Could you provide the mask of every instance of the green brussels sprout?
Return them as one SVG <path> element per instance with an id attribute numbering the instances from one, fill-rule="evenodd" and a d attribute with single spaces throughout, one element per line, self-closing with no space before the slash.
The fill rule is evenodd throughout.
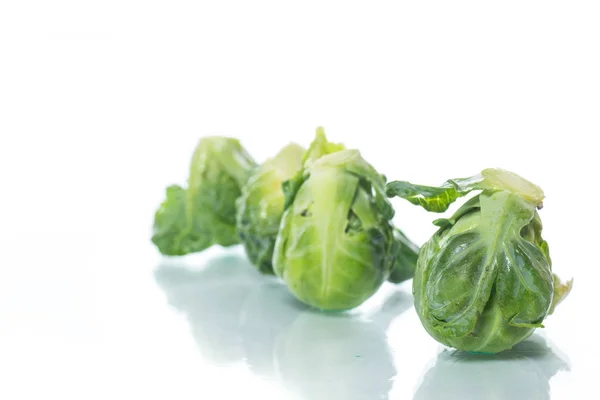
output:
<path id="1" fill-rule="evenodd" d="M 187 190 L 177 185 L 169 186 L 166 190 L 166 198 L 155 213 L 152 241 L 162 254 L 176 256 L 201 251 L 213 245 L 230 246 L 239 243 L 235 219 L 235 201 L 240 196 L 242 187 L 247 181 L 256 163 L 236 139 L 214 136 L 201 139 L 192 157 Z"/>
<path id="2" fill-rule="evenodd" d="M 260 272 L 273 275 L 272 260 L 274 245 L 284 207 L 284 195 L 281 184 L 295 175 L 302 165 L 302 157 L 306 151 L 298 144 L 290 144 L 285 147 L 273 158 L 265 162 L 255 170 L 242 190 L 242 194 L 237 200 L 237 230 L 245 248 L 247 256 Z"/>
<path id="3" fill-rule="evenodd" d="M 572 280 L 564 284 L 552 272 L 548 244 L 542 237 L 542 224 L 537 209 L 541 208 L 544 195 L 540 188 L 515 174 L 501 169 L 487 169 L 472 178 L 450 180 L 439 187 L 421 186 L 402 181 L 390 182 L 385 189 L 389 197 L 399 196 L 430 211 L 444 212 L 452 202 L 474 190 L 482 190 L 461 207 L 448 219 L 438 219 L 433 223 L 440 228 L 421 249 L 413 283 L 416 310 L 426 330 L 441 343 L 462 350 L 483 353 L 496 353 L 510 348 L 531 335 L 569 292 L 572 285 Z"/>
<path id="4" fill-rule="evenodd" d="M 318 158 L 305 167 L 291 180 L 283 184 L 286 198 L 285 209 L 276 241 L 273 262 L 276 275 L 283 279 L 292 293 L 300 300 L 314 307 L 324 310 L 346 310 L 358 306 L 371 296 L 390 275 L 395 265 L 399 245 L 394 236 L 394 231 L 391 220 L 395 213 L 385 194 L 385 178 L 363 159 L 358 150 L 343 150 Z"/>

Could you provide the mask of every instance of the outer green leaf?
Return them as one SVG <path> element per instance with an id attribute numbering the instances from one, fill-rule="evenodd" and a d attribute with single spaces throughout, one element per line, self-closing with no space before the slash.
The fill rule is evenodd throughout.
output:
<path id="1" fill-rule="evenodd" d="M 551 303 L 553 290 L 552 281 L 552 276 L 548 260 L 540 247 L 522 237 L 521 233 L 524 227 L 534 220 L 535 212 L 535 207 L 518 196 L 504 191 L 481 195 L 482 221 L 490 221 L 492 228 L 490 238 L 490 246 L 494 244 L 500 251 L 499 264 L 500 268 L 496 284 L 498 303 L 504 318 L 512 326 L 529 328 L 540 327 L 543 320 L 547 314 Z"/>
<path id="2" fill-rule="evenodd" d="M 398 196 L 403 198 L 416 205 L 419 205 L 429 211 L 436 212 L 441 212 L 446 211 L 451 204 L 457 199 L 480 187 L 482 180 L 481 174 L 470 178 L 452 179 L 447 181 L 439 187 L 415 185 L 405 181 L 394 181 L 389 183 L 386 188 L 387 194 L 390 197 Z"/>
<path id="3" fill-rule="evenodd" d="M 544 193 L 539 187 L 512 172 L 501 169 L 484 169 L 481 174 L 466 178 L 451 179 L 445 182 L 440 187 L 417 185 L 404 181 L 392 181 L 387 185 L 386 190 L 388 197 L 397 196 L 403 198 L 416 205 L 420 205 L 428 211 L 435 212 L 444 212 L 457 199 L 466 195 L 474 190 L 506 191 L 517 195 L 527 201 L 541 208 Z"/>
<path id="4" fill-rule="evenodd" d="M 492 289 L 497 271 L 497 256 L 495 252 L 486 250 L 484 238 L 476 232 L 467 232 L 452 236 L 446 245 L 442 247 L 431 266 L 426 294 L 428 302 L 428 316 L 431 320 L 432 325 L 444 335 L 459 337 L 464 336 L 473 330 L 477 322 L 477 317 L 482 311 L 486 304 Z"/>
<path id="5" fill-rule="evenodd" d="M 214 244 L 229 246 L 240 242 L 235 229 L 235 200 L 241 195 L 241 186 L 245 183 L 256 164 L 236 139 L 220 137 L 207 137 L 200 140 L 192 158 L 187 190 L 177 186 L 168 187 L 167 198 L 156 212 L 152 240 L 161 252 L 166 255 L 182 255 L 201 251 Z"/>

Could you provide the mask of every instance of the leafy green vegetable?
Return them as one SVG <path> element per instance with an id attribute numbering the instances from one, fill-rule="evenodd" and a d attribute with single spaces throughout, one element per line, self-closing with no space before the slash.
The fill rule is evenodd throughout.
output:
<path id="1" fill-rule="evenodd" d="M 400 196 L 431 211 L 445 211 L 451 203 L 473 190 L 482 191 L 469 200 L 448 219 L 439 219 L 434 222 L 440 228 L 420 251 L 413 287 L 417 312 L 426 330 L 439 342 L 459 349 L 476 352 L 495 353 L 510 348 L 531 335 L 535 328 L 542 327 L 543 320 L 570 291 L 572 280 L 564 284 L 552 273 L 547 241 L 542 239 L 542 223 L 536 208 L 541 208 L 544 195 L 541 189 L 512 172 L 496 169 L 488 169 L 472 178 L 450 180 L 439 187 L 421 186 L 399 181 L 388 183 L 387 190 L 388 196 Z"/>
<path id="2" fill-rule="evenodd" d="M 291 178 L 302 167 L 302 157 L 305 151 L 302 147 L 296 144 L 290 144 L 282 149 L 274 158 L 268 160 L 255 170 L 242 190 L 242 194 L 237 200 L 237 230 L 245 247 L 246 253 L 251 262 L 263 273 L 273 274 L 272 263 L 272 258 L 275 240 L 278 232 L 280 222 L 284 209 L 284 194 L 282 188 L 282 183 Z"/>
<path id="3" fill-rule="evenodd" d="M 398 244 L 394 238 L 394 232 L 390 221 L 395 213 L 385 194 L 383 177 L 363 159 L 357 150 L 342 150 L 319 158 L 312 162 L 284 186 L 286 205 L 275 247 L 273 262 L 275 273 L 284 280 L 291 292 L 300 300 L 314 307 L 325 310 L 342 310 L 356 307 L 370 297 L 389 276 L 394 265 Z"/>
<path id="4" fill-rule="evenodd" d="M 241 193 L 241 187 L 245 184 L 256 164 L 251 157 L 236 139 L 214 136 L 201 139 L 195 150 L 191 162 L 187 189 L 174 185 L 167 188 L 165 201 L 161 204 L 155 215 L 152 241 L 163 255 L 183 255 L 204 250 L 214 244 L 229 246 L 239 243 L 239 238 L 235 226 L 235 202 Z"/>

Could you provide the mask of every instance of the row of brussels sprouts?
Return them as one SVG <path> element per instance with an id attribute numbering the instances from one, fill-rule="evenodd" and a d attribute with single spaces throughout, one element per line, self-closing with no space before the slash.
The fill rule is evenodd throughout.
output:
<path id="1" fill-rule="evenodd" d="M 552 272 L 548 244 L 541 236 L 542 226 L 538 211 L 542 206 L 543 190 L 517 175 L 501 169 L 487 169 L 470 178 L 452 179 L 437 187 L 417 185 L 404 181 L 389 182 L 354 150 L 327 140 L 322 128 L 318 128 L 315 139 L 306 150 L 297 144 L 287 145 L 274 157 L 258 165 L 235 138 L 207 137 L 200 141 L 192 158 L 187 188 L 174 185 L 167 188 L 166 198 L 156 213 L 152 240 L 162 254 L 176 256 L 202 251 L 213 245 L 230 246 L 242 243 L 251 262 L 260 272 L 279 276 L 299 300 L 320 310 L 346 310 L 356 307 L 372 296 L 386 280 L 396 283 L 412 278 L 416 310 L 425 329 L 437 340 L 446 345 L 471 352 L 494 353 L 510 348 L 531 335 L 569 292 L 573 282 L 562 283 Z M 474 191 L 479 191 L 449 218 L 435 220 L 438 231 L 419 249 L 391 222 L 395 212 L 388 198 L 399 196 L 432 212 L 445 212 L 454 201 Z"/>

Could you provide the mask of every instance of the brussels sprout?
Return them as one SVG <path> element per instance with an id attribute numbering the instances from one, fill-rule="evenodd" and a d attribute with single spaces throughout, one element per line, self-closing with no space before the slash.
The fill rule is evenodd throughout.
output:
<path id="1" fill-rule="evenodd" d="M 398 252 L 398 247 L 391 222 L 394 212 L 384 190 L 385 180 L 374 168 L 363 159 L 358 150 L 343 150 L 318 158 L 297 174 L 295 178 L 283 184 L 286 197 L 285 210 L 276 242 L 273 261 L 275 273 L 284 280 L 291 292 L 300 300 L 314 307 L 325 310 L 344 310 L 358 306 L 371 296 L 390 275 Z"/>
<path id="2" fill-rule="evenodd" d="M 290 144 L 282 149 L 274 158 L 268 160 L 255 170 L 242 190 L 242 194 L 237 200 L 237 216 L 236 220 L 238 233 L 244 245 L 248 259 L 263 273 L 273 274 L 272 259 L 274 245 L 284 207 L 284 194 L 282 188 L 282 183 L 291 178 L 302 167 L 302 157 L 305 151 L 302 147 L 296 144 Z"/>
<path id="3" fill-rule="evenodd" d="M 235 202 L 241 193 L 241 188 L 247 181 L 256 164 L 237 139 L 216 136 L 201 139 L 192 157 L 187 190 L 177 185 L 169 186 L 166 191 L 166 198 L 155 213 L 152 241 L 163 255 L 183 255 L 204 250 L 214 244 L 229 246 L 239 243 L 235 220 Z"/>
<path id="4" fill-rule="evenodd" d="M 485 353 L 496 353 L 510 348 L 531 335 L 535 328 L 542 327 L 543 320 L 570 291 L 572 280 L 564 284 L 552 273 L 548 244 L 541 236 L 542 224 L 537 209 L 541 208 L 544 195 L 540 188 L 513 173 L 499 169 L 488 169 L 471 178 L 450 180 L 439 187 L 421 186 L 402 181 L 389 182 L 386 189 L 390 197 L 399 196 L 430 211 L 444 212 L 452 202 L 474 190 L 482 190 L 462 206 L 448 219 L 438 219 L 433 223 L 440 228 L 421 249 L 413 283 L 416 310 L 426 330 L 439 342 L 462 350 Z"/>

